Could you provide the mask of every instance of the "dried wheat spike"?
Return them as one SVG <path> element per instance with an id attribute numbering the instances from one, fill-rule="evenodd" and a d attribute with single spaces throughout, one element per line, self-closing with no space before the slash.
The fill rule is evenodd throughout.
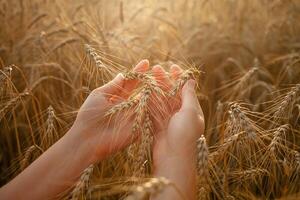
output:
<path id="1" fill-rule="evenodd" d="M 146 113 L 142 131 L 141 132 L 141 139 L 140 137 L 141 142 L 138 148 L 137 157 L 133 164 L 134 168 L 133 170 L 135 174 L 135 175 L 139 176 L 145 174 L 146 171 L 145 166 L 145 165 L 147 161 L 147 156 L 149 152 L 150 148 L 152 144 L 153 139 L 152 135 L 153 123 L 150 117 L 150 113 Z"/>
<path id="2" fill-rule="evenodd" d="M 132 128 L 132 132 L 135 133 L 136 133 L 140 130 L 141 130 L 144 119 L 145 116 L 148 111 L 147 104 L 148 106 L 148 100 L 149 102 L 152 92 L 153 92 L 150 85 L 146 84 L 145 86 L 140 93 L 141 95 L 140 100 L 135 111 L 136 117 Z"/>
<path id="3" fill-rule="evenodd" d="M 235 134 L 226 138 L 225 139 L 224 143 L 222 147 L 226 147 L 225 148 L 232 145 L 232 143 L 233 143 L 237 141 L 242 137 L 242 133 L 239 133 Z"/>
<path id="4" fill-rule="evenodd" d="M 203 187 L 202 187 L 199 189 L 198 196 L 199 197 L 198 200 L 205 200 L 210 199 L 208 197 L 208 193 L 206 189 Z"/>
<path id="5" fill-rule="evenodd" d="M 133 107 L 139 103 L 139 100 L 137 99 L 130 99 L 127 101 L 125 101 L 112 107 L 106 114 L 106 116 L 108 116 L 113 115 L 117 113 Z"/>
<path id="6" fill-rule="evenodd" d="M 300 171 L 300 153 L 297 151 L 295 151 L 295 157 L 296 169 L 299 173 Z"/>
<path id="7" fill-rule="evenodd" d="M 0 70 L 1 74 L 0 72 L 0 83 L 1 83 L 9 77 L 11 77 L 11 73 L 13 69 L 13 66 L 15 65 L 11 65 L 7 67 L 3 67 L 5 68 L 2 70 Z"/>
<path id="8" fill-rule="evenodd" d="M 26 151 L 24 157 L 21 162 L 21 169 L 24 170 L 31 162 L 32 157 L 33 157 L 34 152 L 35 152 L 40 149 L 35 145 L 33 145 L 29 147 Z"/>
<path id="9" fill-rule="evenodd" d="M 152 93 L 152 92 L 156 92 L 162 96 L 164 96 L 164 93 L 158 85 L 154 79 L 147 75 L 136 72 L 129 72 L 124 75 L 125 79 L 129 80 L 138 79 L 142 81 L 143 81 L 143 86 L 141 91 L 140 92 L 140 97 L 139 99 L 135 96 L 130 99 L 127 101 L 121 103 L 111 108 L 106 114 L 106 116 L 112 115 L 116 114 L 116 113 L 133 107 L 137 105 L 138 105 L 136 110 L 135 113 L 140 113 L 136 120 L 135 124 L 134 125 L 134 130 L 136 130 L 140 128 L 140 123 L 144 114 L 144 112 L 147 108 L 146 107 Z"/>
<path id="10" fill-rule="evenodd" d="M 203 187 L 207 189 L 208 187 L 208 166 L 208 157 L 209 153 L 208 149 L 204 135 L 201 135 L 201 136 L 198 140 L 197 148 L 198 152 L 198 170 L 199 184 L 201 188 Z"/>
<path id="11" fill-rule="evenodd" d="M 85 49 L 87 53 L 94 61 L 97 67 L 106 69 L 106 67 L 102 61 L 101 56 L 99 56 L 94 48 L 87 44 L 85 44 Z"/>
<path id="12" fill-rule="evenodd" d="M 254 168 L 256 169 L 252 169 L 240 171 L 231 172 L 230 175 L 230 179 L 235 180 L 239 179 L 245 181 L 250 180 L 254 180 L 258 177 L 262 177 L 260 176 L 268 174 L 268 171 L 264 169 L 258 168 Z"/>
<path id="13" fill-rule="evenodd" d="M 7 112 L 15 106 L 19 100 L 29 95 L 29 93 L 27 92 L 22 92 L 24 93 L 20 93 L 17 97 L 15 97 L 8 102 L 4 107 L 0 109 L 0 122 L 3 119 Z"/>
<path id="14" fill-rule="evenodd" d="M 94 166 L 92 163 L 91 165 L 86 168 L 83 172 L 75 187 L 71 193 L 71 198 L 72 200 L 76 200 L 79 199 L 80 195 L 88 189 L 88 185 L 89 185 L 90 178 L 93 172 Z"/>
<path id="15" fill-rule="evenodd" d="M 162 178 L 152 178 L 151 180 L 140 185 L 135 187 L 132 193 L 127 198 L 126 196 L 126 200 L 143 200 L 145 199 L 147 195 L 156 195 L 161 192 L 168 186 L 172 183 L 165 178 L 161 177 Z"/>
<path id="16" fill-rule="evenodd" d="M 11 76 L 12 69 L 13 65 L 9 65 L 11 66 L 6 67 L 5 66 L 3 70 L 0 69 L 0 99 L 3 94 L 3 97 L 7 88 L 8 83 L 7 81 Z"/>
<path id="17" fill-rule="evenodd" d="M 150 75 L 143 73 L 131 71 L 127 72 L 124 75 L 125 80 L 140 80 L 142 82 L 151 82 L 151 81 L 155 82 L 155 81 Z"/>
<path id="18" fill-rule="evenodd" d="M 298 84 L 289 91 L 291 92 L 288 92 L 280 103 L 278 108 L 276 110 L 273 116 L 273 118 L 277 120 L 284 116 L 285 113 L 290 113 L 290 112 L 293 108 L 294 104 L 296 101 L 298 94 L 300 90 L 300 84 Z"/>
<path id="19" fill-rule="evenodd" d="M 58 140 L 58 136 L 55 131 L 55 120 L 54 122 L 56 115 L 55 117 L 55 112 L 52 106 L 50 105 L 47 110 L 48 116 L 46 122 L 47 128 L 46 126 L 46 131 L 42 139 L 42 146 L 43 148 L 47 148 L 53 144 Z"/>
<path id="20" fill-rule="evenodd" d="M 176 82 L 175 87 L 170 91 L 169 95 L 173 96 L 177 94 L 178 92 L 189 79 L 193 78 L 197 75 L 200 74 L 200 71 L 195 68 L 191 68 L 187 70 L 182 73 L 179 78 Z"/>
<path id="21" fill-rule="evenodd" d="M 274 156 L 275 154 L 276 148 L 282 144 L 282 142 L 284 142 L 285 137 L 286 133 L 289 128 L 289 126 L 287 125 L 283 125 L 279 127 L 278 127 L 275 132 L 274 135 L 273 140 L 272 138 L 271 142 L 269 146 L 270 150 L 271 151 Z"/>
<path id="22" fill-rule="evenodd" d="M 254 67 L 252 68 L 246 73 L 244 75 L 240 80 L 238 86 L 240 88 L 244 88 L 246 84 L 247 84 L 250 79 L 259 69 L 258 67 Z"/>
<path id="23" fill-rule="evenodd" d="M 54 123 L 55 113 L 53 108 L 51 105 L 48 107 L 48 111 L 47 126 L 47 132 L 52 132 L 52 131 L 54 128 Z"/>
<path id="24" fill-rule="evenodd" d="M 227 126 L 228 128 L 226 132 L 226 137 L 228 137 L 236 134 L 242 131 L 246 133 L 246 135 L 250 138 L 255 138 L 256 136 L 256 132 L 252 124 L 250 119 L 247 117 L 238 103 L 234 103 L 230 106 L 229 115 L 229 121 L 227 122 Z"/>
<path id="25" fill-rule="evenodd" d="M 159 86 L 154 78 L 148 74 L 144 73 L 142 73 L 130 71 L 130 72 L 125 73 L 124 76 L 125 80 L 138 80 L 142 82 L 146 87 L 150 87 L 151 89 L 152 90 L 163 96 L 165 95 L 163 91 Z"/>

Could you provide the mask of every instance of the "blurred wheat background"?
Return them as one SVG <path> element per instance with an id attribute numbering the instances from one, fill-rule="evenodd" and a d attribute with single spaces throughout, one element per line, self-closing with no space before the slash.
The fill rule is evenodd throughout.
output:
<path id="1" fill-rule="evenodd" d="M 180 0 L 173 1 L 155 0 L 114 0 L 110 1 L 98 0 L 30 0 L 0 0 L 0 143 L 1 185 L 5 184 L 32 162 L 64 134 L 70 128 L 80 106 L 91 91 L 105 83 L 120 72 L 125 72 L 141 59 L 146 58 L 153 64 L 160 64 L 167 69 L 171 63 L 176 63 L 186 70 L 193 66 L 203 72 L 198 80 L 199 88 L 199 99 L 205 112 L 206 124 L 205 136 L 199 139 L 198 149 L 199 153 L 199 169 L 199 199 L 296 199 L 300 191 L 300 120 L 300 0 Z M 135 179 L 125 150 L 87 170 L 82 175 L 86 187 L 80 188 L 80 194 L 72 199 L 123 199 L 130 193 L 134 185 L 143 184 Z M 151 169 L 151 157 L 147 168 L 144 180 L 148 180 Z M 61 195 L 63 199 L 69 198 L 73 189 Z"/>

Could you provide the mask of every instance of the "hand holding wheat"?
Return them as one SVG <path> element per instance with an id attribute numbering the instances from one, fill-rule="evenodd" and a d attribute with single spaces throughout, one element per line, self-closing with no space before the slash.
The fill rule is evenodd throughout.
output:
<path id="1" fill-rule="evenodd" d="M 125 112 L 121 112 L 117 115 L 113 117 L 106 117 L 107 112 L 113 107 L 126 101 L 127 97 L 130 95 L 137 85 L 138 80 L 126 80 L 122 74 L 118 74 L 113 80 L 101 87 L 95 89 L 88 97 L 79 110 L 77 117 L 71 129 L 74 130 L 72 134 L 78 134 L 81 139 L 83 139 L 82 142 L 87 144 L 87 148 L 90 148 L 91 156 L 91 163 L 94 163 L 114 152 L 121 149 L 130 143 L 133 139 L 131 132 L 131 128 L 133 124 L 132 114 L 129 110 Z M 132 71 L 134 72 L 142 73 L 147 71 L 149 67 L 149 62 L 146 60 L 141 60 Z"/>
<path id="2" fill-rule="evenodd" d="M 186 199 L 196 199 L 196 151 L 195 153 L 196 146 L 196 142 L 199 137 L 204 131 L 204 118 L 202 110 L 195 93 L 195 80 L 189 80 L 182 89 L 182 104 L 180 109 L 171 118 L 165 129 L 162 129 L 154 145 L 153 154 L 153 160 L 155 168 L 155 175 L 159 177 L 164 176 L 174 183 L 180 190 Z M 166 189 L 165 191 L 155 197 L 155 200 L 166 199 L 182 199 L 182 197 L 172 189 Z"/>
<path id="3" fill-rule="evenodd" d="M 0 190 L 0 196 L 4 199 L 53 199 L 59 194 L 72 186 L 77 180 L 84 169 L 89 175 L 92 170 L 91 164 L 101 160 L 110 154 L 130 143 L 132 121 L 128 118 L 124 124 L 116 127 L 115 124 L 111 127 L 110 120 L 106 121 L 104 119 L 105 113 L 113 106 L 127 97 L 136 86 L 138 82 L 134 80 L 125 81 L 123 75 L 118 75 L 115 79 L 101 87 L 96 89 L 91 93 L 82 106 L 72 127 L 69 131 L 34 162 L 23 171 L 19 175 Z M 135 67 L 133 71 L 142 72 L 147 70 L 149 66 L 148 60 L 143 60 Z M 119 118 L 116 115 L 116 120 Z"/>

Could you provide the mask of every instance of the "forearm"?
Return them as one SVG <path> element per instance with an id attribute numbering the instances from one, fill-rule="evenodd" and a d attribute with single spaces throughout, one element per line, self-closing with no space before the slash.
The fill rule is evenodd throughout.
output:
<path id="1" fill-rule="evenodd" d="M 79 135 L 72 132 L 69 132 L 37 159 L 14 179 L 2 188 L 0 190 L 0 195 L 2 199 L 52 199 L 56 197 L 61 193 L 74 184 L 74 183 L 80 175 L 83 170 L 91 163 L 89 156 L 89 148 L 87 148 L 89 144 L 81 143 L 81 139 L 75 138 Z"/>
<path id="2" fill-rule="evenodd" d="M 157 177 L 164 177 L 171 181 L 176 187 L 177 191 L 173 187 L 168 187 L 161 193 L 152 198 L 151 200 L 167 200 L 165 199 L 180 200 L 185 199 L 192 200 L 196 199 L 196 161 L 195 154 L 194 150 L 190 149 L 186 149 L 178 154 L 170 149 L 169 150 L 165 149 L 165 150 L 158 152 L 159 154 L 158 156 L 154 156 L 154 162 L 155 170 L 154 175 Z"/>

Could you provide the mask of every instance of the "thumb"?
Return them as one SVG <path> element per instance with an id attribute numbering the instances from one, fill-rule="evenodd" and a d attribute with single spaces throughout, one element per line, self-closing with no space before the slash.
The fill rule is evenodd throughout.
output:
<path id="1" fill-rule="evenodd" d="M 192 110 L 196 111 L 203 119 L 203 114 L 202 109 L 198 101 L 197 96 L 195 90 L 196 84 L 195 80 L 194 80 L 190 79 L 192 80 L 187 81 L 183 87 L 182 90 L 182 104 L 180 110 L 181 111 L 186 110 L 184 111 L 188 110 L 192 111 Z"/>

